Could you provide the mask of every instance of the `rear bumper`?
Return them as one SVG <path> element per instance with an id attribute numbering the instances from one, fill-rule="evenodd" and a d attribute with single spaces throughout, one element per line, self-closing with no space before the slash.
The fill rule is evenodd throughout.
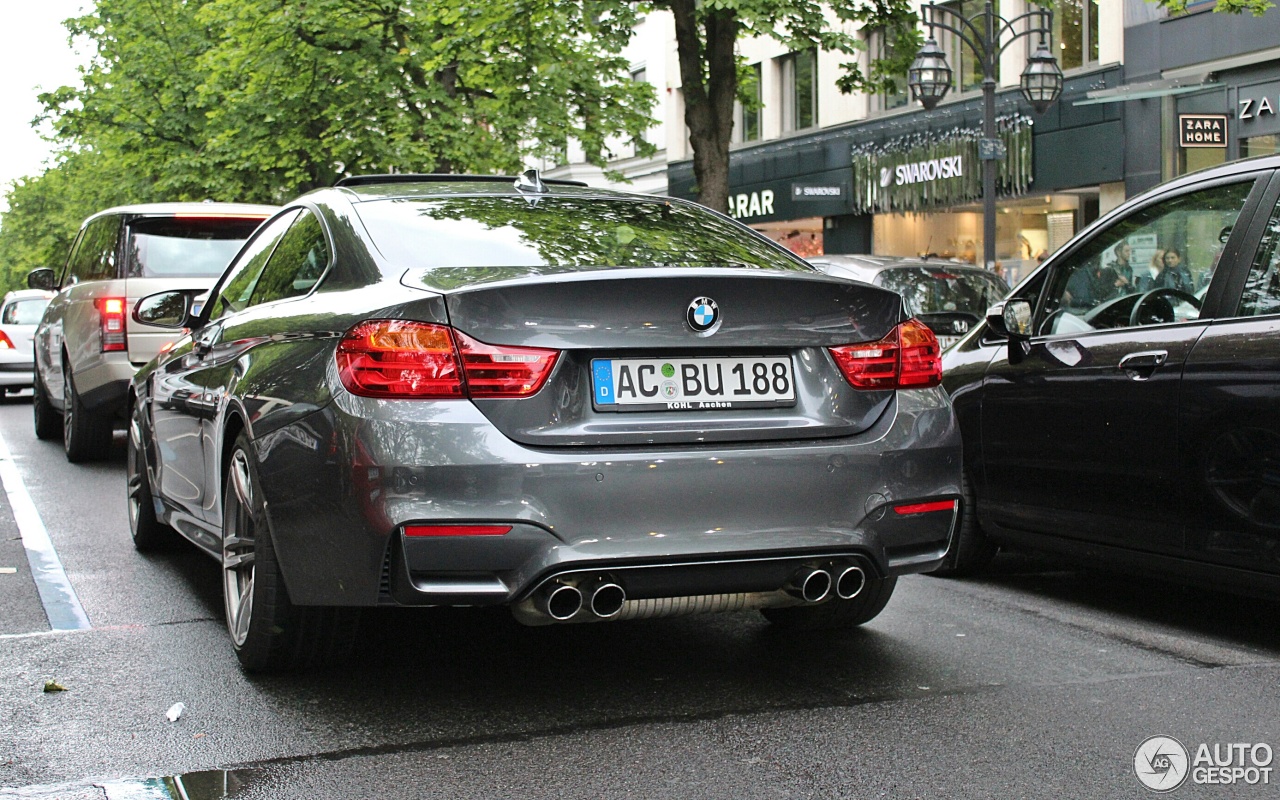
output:
<path id="1" fill-rule="evenodd" d="M 627 595 L 643 597 L 661 585 L 666 597 L 765 590 L 804 559 L 826 557 L 862 560 L 871 575 L 886 576 L 926 571 L 941 563 L 956 521 L 955 510 L 899 514 L 896 505 L 960 497 L 960 438 L 949 403 L 940 390 L 902 392 L 873 428 L 857 436 L 836 439 L 651 448 L 604 452 L 570 448 L 532 450 L 503 438 L 470 403 L 418 403 L 366 401 L 346 395 L 319 412 L 256 440 L 273 536 L 291 598 L 299 604 L 503 605 L 520 602 L 550 577 L 570 571 L 599 570 L 635 583 Z M 511 525 L 507 535 L 405 537 L 405 524 L 473 522 Z M 771 572 L 750 565 L 773 561 L 783 564 Z"/>
<path id="2" fill-rule="evenodd" d="M 85 407 L 97 414 L 122 418 L 127 415 L 127 400 L 129 389 L 137 367 L 129 361 L 124 353 L 111 354 L 100 362 L 73 374 L 73 384 Z"/>

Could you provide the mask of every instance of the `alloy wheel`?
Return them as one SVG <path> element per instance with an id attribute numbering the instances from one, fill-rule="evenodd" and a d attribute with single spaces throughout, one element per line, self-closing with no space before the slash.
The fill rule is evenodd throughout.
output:
<path id="1" fill-rule="evenodd" d="M 225 508 L 223 524 L 224 530 L 222 554 L 224 597 L 228 630 L 237 647 L 244 645 L 248 635 L 253 612 L 255 541 L 255 523 L 253 486 L 247 458 L 243 451 L 237 449 L 232 456 L 228 477 L 232 489 Z"/>

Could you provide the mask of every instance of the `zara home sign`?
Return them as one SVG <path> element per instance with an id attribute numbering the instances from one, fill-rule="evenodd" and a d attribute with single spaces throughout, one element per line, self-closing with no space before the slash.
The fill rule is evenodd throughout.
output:
<path id="1" fill-rule="evenodd" d="M 1223 114 L 1179 114 L 1180 146 L 1184 148 L 1223 148 L 1227 146 L 1227 116 Z"/>

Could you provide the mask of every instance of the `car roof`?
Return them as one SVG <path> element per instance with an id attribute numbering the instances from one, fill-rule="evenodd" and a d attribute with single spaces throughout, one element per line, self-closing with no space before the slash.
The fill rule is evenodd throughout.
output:
<path id="1" fill-rule="evenodd" d="M 650 202 L 669 203 L 676 201 L 665 196 L 628 192 L 548 181 L 544 192 L 521 191 L 515 187 L 515 179 L 502 176 L 460 176 L 454 180 L 442 179 L 450 176 L 430 176 L 430 180 L 390 180 L 383 182 L 354 183 L 342 185 L 333 190 L 321 189 L 317 193 L 335 190 L 341 192 L 352 202 L 395 199 L 404 200 L 465 196 L 509 197 L 554 199 L 565 198 L 641 200 Z"/>
<path id="2" fill-rule="evenodd" d="M 55 296 L 54 292 L 37 289 L 21 289 L 7 292 L 1 302 L 7 302 L 11 300 L 39 298 L 50 299 Z"/>
<path id="3" fill-rule="evenodd" d="M 805 259 L 816 265 L 826 264 L 839 267 L 863 271 L 875 274 L 892 268 L 918 268 L 939 269 L 954 272 L 981 272 L 989 274 L 987 270 L 966 262 L 915 258 L 841 254 L 831 254 L 811 257 Z"/>
<path id="4" fill-rule="evenodd" d="M 111 207 L 97 212 L 88 218 L 86 222 L 107 215 L 134 216 L 173 216 L 184 215 L 206 217 L 269 217 L 281 210 L 279 206 L 260 204 L 204 201 L 200 202 L 173 202 L 134 204 Z"/>

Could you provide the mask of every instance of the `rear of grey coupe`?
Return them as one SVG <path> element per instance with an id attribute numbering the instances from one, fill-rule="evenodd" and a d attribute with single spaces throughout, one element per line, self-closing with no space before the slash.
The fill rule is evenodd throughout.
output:
<path id="1" fill-rule="evenodd" d="M 535 625 L 625 620 L 699 612 L 759 609 L 771 623 L 805 630 L 862 624 L 882 611 L 899 576 L 939 565 L 960 512 L 960 439 L 941 378 L 937 341 L 892 292 L 823 275 L 735 222 L 684 202 L 535 181 L 523 188 L 491 181 L 413 181 L 365 177 L 303 197 L 294 206 L 321 223 L 329 266 L 302 294 L 255 304 L 256 290 L 236 288 L 242 303 L 219 303 L 238 269 L 235 262 L 186 339 L 139 374 L 135 412 L 138 469 L 157 522 L 177 529 L 222 562 L 230 633 L 248 669 L 300 666 L 350 645 L 354 608 L 374 606 L 509 606 L 520 621 Z M 174 443 L 197 419 L 205 450 L 184 455 Z M 273 281 L 274 254 L 256 281 Z"/>

